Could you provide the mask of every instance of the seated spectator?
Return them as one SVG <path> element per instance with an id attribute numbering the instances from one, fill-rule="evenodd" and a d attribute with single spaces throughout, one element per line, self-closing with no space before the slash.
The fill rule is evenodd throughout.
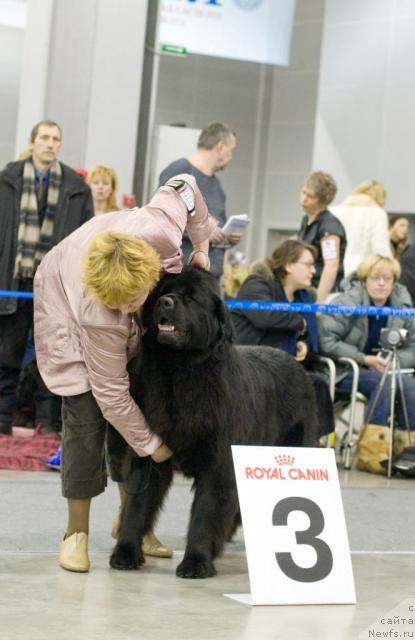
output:
<path id="1" fill-rule="evenodd" d="M 99 215 L 117 210 L 119 208 L 116 201 L 117 181 L 117 176 L 115 171 L 113 168 L 100 165 L 96 165 L 91 171 L 88 177 L 87 181 L 90 187 L 92 193 L 94 209 L 94 215 Z"/>
<path id="2" fill-rule="evenodd" d="M 314 246 L 317 251 L 315 265 L 315 270 L 312 277 L 312 285 L 317 288 L 317 302 L 324 302 L 330 293 L 338 290 L 344 275 L 343 263 L 346 246 L 346 233 L 341 223 L 327 208 L 334 198 L 337 191 L 337 186 L 331 175 L 318 171 L 311 174 L 306 180 L 301 191 L 300 201 L 305 214 L 302 221 L 298 237 L 302 241 Z"/>
<path id="3" fill-rule="evenodd" d="M 313 275 L 316 269 L 314 261 L 317 253 L 313 247 L 298 240 L 286 240 L 275 249 L 270 259 L 255 263 L 254 271 L 243 283 L 237 296 L 238 300 L 256 300 L 278 302 L 312 302 L 312 298 L 306 289 L 310 287 Z M 238 310 L 234 309 L 231 314 L 238 343 L 244 345 L 258 345 L 276 347 L 291 353 L 297 361 L 305 365 L 307 369 L 313 368 L 318 348 L 318 325 L 314 315 L 280 311 Z M 316 373 L 310 373 L 319 402 L 319 416 L 321 435 L 334 431 L 333 409 L 328 386 L 325 380 Z"/>
<path id="4" fill-rule="evenodd" d="M 391 216 L 389 220 L 389 229 L 390 243 L 393 256 L 399 261 L 408 246 L 408 242 L 410 226 L 410 222 L 408 216 L 397 214 Z"/>
<path id="5" fill-rule="evenodd" d="M 415 303 L 415 242 L 414 244 L 409 245 L 402 256 L 400 261 L 401 269 L 401 273 L 400 282 L 407 287 L 408 290 L 412 299 L 412 307 Z"/>
<path id="6" fill-rule="evenodd" d="M 374 398 L 385 368 L 385 361 L 377 356 L 376 352 L 380 347 L 379 342 L 381 329 L 385 327 L 400 329 L 406 329 L 408 333 L 404 344 L 397 349 L 397 354 L 401 368 L 411 368 L 415 366 L 415 317 L 341 315 L 337 314 L 322 314 L 318 319 L 320 331 L 320 349 L 323 354 L 336 359 L 343 356 L 354 359 L 360 365 L 360 372 L 358 390 L 370 401 Z M 406 288 L 397 282 L 400 275 L 400 265 L 395 259 L 374 255 L 366 259 L 348 281 L 346 291 L 333 299 L 331 303 L 345 305 L 362 305 L 411 307 L 411 300 Z M 377 425 L 388 426 L 390 410 L 390 377 L 389 375 L 371 415 L 371 422 Z M 402 376 L 410 428 L 415 430 L 415 382 L 408 374 Z M 350 392 L 352 385 L 352 375 L 347 365 L 337 364 L 337 387 Z M 400 395 L 397 391 L 398 419 L 399 429 L 405 429 L 405 424 Z"/>
<path id="7" fill-rule="evenodd" d="M 388 217 L 384 207 L 386 192 L 382 184 L 374 180 L 369 180 L 359 184 L 353 191 L 340 205 L 331 207 L 331 212 L 340 220 L 346 232 L 347 244 L 344 260 L 344 271 L 346 276 L 355 271 L 360 263 L 370 255 L 377 254 L 390 257 L 391 253 L 388 228 Z"/>

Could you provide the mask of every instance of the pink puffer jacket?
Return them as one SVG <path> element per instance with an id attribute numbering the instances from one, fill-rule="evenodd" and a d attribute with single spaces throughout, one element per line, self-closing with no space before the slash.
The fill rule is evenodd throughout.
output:
<path id="1" fill-rule="evenodd" d="M 38 366 L 43 379 L 51 391 L 62 396 L 78 395 L 91 390 L 98 403 L 105 418 L 116 428 L 139 455 L 152 454 L 161 444 L 160 439 L 150 431 L 142 413 L 130 395 L 127 362 L 139 347 L 140 329 L 134 317 L 98 304 L 84 294 L 82 279 L 82 260 L 92 238 L 99 232 L 106 230 L 119 230 L 144 239 L 159 253 L 163 269 L 170 272 L 181 272 L 181 245 L 183 233 L 186 227 L 193 244 L 207 240 L 217 223 L 209 214 L 204 201 L 193 177 L 189 175 L 180 175 L 192 188 L 195 195 L 195 214 L 189 217 L 186 203 L 172 187 L 161 187 L 147 206 L 98 216 L 87 222 L 57 245 L 46 255 L 36 273 L 34 287 L 35 346 Z"/>

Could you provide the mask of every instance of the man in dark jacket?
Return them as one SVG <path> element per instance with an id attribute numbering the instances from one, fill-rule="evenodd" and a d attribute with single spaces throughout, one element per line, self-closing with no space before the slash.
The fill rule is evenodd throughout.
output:
<path id="1" fill-rule="evenodd" d="M 45 119 L 33 127 L 29 142 L 30 155 L 26 159 L 9 163 L 0 174 L 0 290 L 32 293 L 34 272 L 42 259 L 51 248 L 93 216 L 92 200 L 90 190 L 81 177 L 70 168 L 57 160 L 62 138 L 60 127 L 54 122 Z M 28 336 L 33 324 L 33 304 L 30 298 L 0 297 L 0 433 L 11 433 L 12 416 L 16 402 L 16 390 Z M 57 402 L 37 376 L 36 421 L 51 429 Z"/>

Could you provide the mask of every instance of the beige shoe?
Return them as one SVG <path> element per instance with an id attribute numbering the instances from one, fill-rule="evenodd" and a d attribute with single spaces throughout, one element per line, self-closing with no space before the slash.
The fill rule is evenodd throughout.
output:
<path id="1" fill-rule="evenodd" d="M 111 535 L 114 539 L 118 539 L 120 530 L 121 518 L 121 513 L 122 509 L 121 506 L 120 506 L 112 524 Z"/>
<path id="2" fill-rule="evenodd" d="M 163 546 L 161 542 L 160 542 L 152 531 L 143 536 L 142 546 L 142 550 L 145 555 L 150 556 L 164 558 L 170 558 L 173 556 L 173 552 L 170 548 Z"/>
<path id="3" fill-rule="evenodd" d="M 145 555 L 156 557 L 169 558 L 173 557 L 173 550 L 164 546 L 157 538 L 153 532 L 150 532 L 143 536 L 142 546 L 142 550 Z M 121 516 L 121 507 L 119 507 L 117 514 L 113 521 L 111 535 L 114 539 L 118 539 L 120 530 Z"/>
<path id="4" fill-rule="evenodd" d="M 77 572 L 88 572 L 90 567 L 90 563 L 88 555 L 88 535 L 83 532 L 73 534 L 62 541 L 60 547 L 59 563 L 61 567 L 67 570 Z"/>

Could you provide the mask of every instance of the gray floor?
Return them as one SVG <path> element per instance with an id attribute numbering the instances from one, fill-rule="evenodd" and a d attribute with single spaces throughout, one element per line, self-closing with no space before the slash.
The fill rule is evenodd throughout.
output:
<path id="1" fill-rule="evenodd" d="M 248 607 L 225 598 L 224 593 L 248 593 L 249 587 L 242 532 L 229 544 L 223 557 L 217 562 L 218 576 L 204 581 L 187 581 L 175 578 L 175 568 L 183 552 L 188 512 L 191 498 L 189 483 L 178 474 L 157 530 L 160 538 L 176 550 L 172 560 L 148 559 L 142 571 L 129 573 L 109 570 L 108 556 L 113 544 L 109 532 L 118 501 L 116 487 L 111 484 L 105 494 L 94 501 L 91 519 L 90 548 L 92 567 L 90 574 L 76 574 L 64 571 L 57 566 L 58 539 L 65 526 L 65 501 L 60 498 L 59 473 L 0 472 L 0 638 L 5 640 L 57 638 L 61 640 L 194 639 L 200 640 L 313 639 L 323 640 L 369 638 L 366 627 L 408 598 L 415 598 L 414 572 L 415 568 L 415 516 L 412 508 L 414 481 L 387 479 L 353 471 L 340 473 L 358 600 L 357 605 Z"/>

